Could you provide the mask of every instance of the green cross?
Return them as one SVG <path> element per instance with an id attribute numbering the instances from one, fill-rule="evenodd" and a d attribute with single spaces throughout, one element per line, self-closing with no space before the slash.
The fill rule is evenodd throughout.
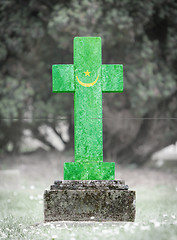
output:
<path id="1" fill-rule="evenodd" d="M 115 170 L 115 163 L 107 162 L 103 162 L 103 141 L 102 118 L 102 93 L 109 92 L 123 92 L 123 65 L 102 64 L 101 41 L 101 37 L 74 37 L 74 64 L 60 65 L 52 65 L 53 92 L 70 92 L 74 93 L 74 130 L 75 152 L 75 162 L 69 162 L 64 164 L 64 180 L 114 180 Z"/>

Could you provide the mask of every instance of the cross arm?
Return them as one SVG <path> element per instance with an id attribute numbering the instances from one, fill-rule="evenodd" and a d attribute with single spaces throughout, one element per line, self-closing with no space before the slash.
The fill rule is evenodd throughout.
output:
<path id="1" fill-rule="evenodd" d="M 74 92 L 75 89 L 74 84 L 74 66 L 71 64 L 63 64 L 59 65 L 52 65 L 52 74 L 53 88 L 53 92 Z"/>
<path id="2" fill-rule="evenodd" d="M 102 65 L 102 92 L 123 92 L 123 65 L 119 64 L 114 65 L 112 64 L 105 64 L 107 65 Z"/>

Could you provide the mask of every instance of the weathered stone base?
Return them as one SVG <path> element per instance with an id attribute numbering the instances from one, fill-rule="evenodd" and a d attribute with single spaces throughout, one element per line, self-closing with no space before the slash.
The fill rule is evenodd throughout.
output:
<path id="1" fill-rule="evenodd" d="M 125 185 L 124 181 L 117 180 L 99 181 L 100 180 L 84 181 L 80 180 L 76 181 L 70 181 L 65 180 L 63 181 L 55 181 L 55 184 L 51 186 L 51 190 L 46 190 L 44 194 L 44 218 L 45 222 L 52 221 L 135 221 L 135 191 L 129 191 L 127 185 Z"/>

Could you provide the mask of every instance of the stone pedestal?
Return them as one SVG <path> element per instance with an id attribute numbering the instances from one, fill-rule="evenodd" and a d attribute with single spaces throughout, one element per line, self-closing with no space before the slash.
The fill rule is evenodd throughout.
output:
<path id="1" fill-rule="evenodd" d="M 54 185 L 51 186 L 50 190 L 46 190 L 44 194 L 44 218 L 45 222 L 52 221 L 135 221 L 135 191 L 128 190 L 128 186 L 121 180 L 64 180 L 62 181 L 55 181 Z"/>

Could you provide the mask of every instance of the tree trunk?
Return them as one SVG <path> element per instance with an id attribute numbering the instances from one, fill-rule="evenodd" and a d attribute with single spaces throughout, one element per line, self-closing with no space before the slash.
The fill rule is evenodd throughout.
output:
<path id="1" fill-rule="evenodd" d="M 177 140 L 177 118 L 175 118 L 177 111 L 176 102 L 177 104 L 177 89 L 175 92 L 169 97 L 160 102 L 157 107 L 153 109 L 149 112 L 141 119 L 137 118 L 138 119 L 133 118 L 133 113 L 132 115 L 132 120 L 131 117 L 127 118 L 127 112 L 123 111 L 118 113 L 119 114 L 111 113 L 107 108 L 105 115 L 110 117 L 107 119 L 105 119 L 105 123 L 104 148 L 105 157 L 118 162 L 124 164 L 134 163 L 138 165 L 141 165 L 148 161 L 153 153 L 171 144 L 174 144 Z M 174 110 L 170 112 L 165 110 L 170 109 L 170 104 L 172 104 Z M 117 131 L 115 131 L 117 125 L 120 126 L 120 130 L 117 126 Z M 109 120 L 113 117 L 112 121 Z"/>

